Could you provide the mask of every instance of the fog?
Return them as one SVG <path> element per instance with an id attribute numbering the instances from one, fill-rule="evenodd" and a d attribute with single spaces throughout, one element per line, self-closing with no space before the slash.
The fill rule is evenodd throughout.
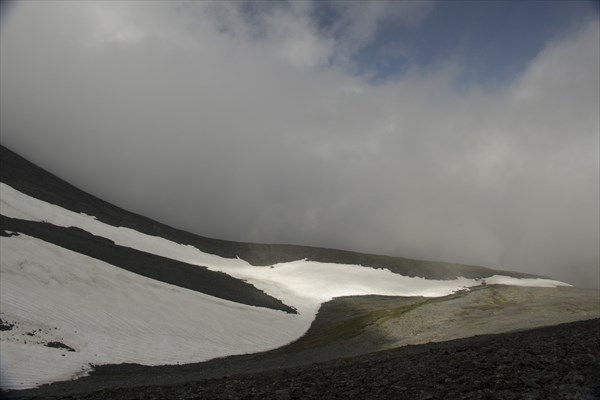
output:
<path id="1" fill-rule="evenodd" d="M 252 242 L 290 243 L 488 266 L 545 275 L 582 287 L 600 286 L 600 81 L 600 25 L 597 11 L 577 19 L 543 45 L 519 71 L 497 86 L 463 79 L 470 66 L 458 53 L 429 64 L 407 63 L 402 72 L 375 78 L 378 66 L 366 64 L 360 52 L 377 40 L 378 27 L 390 20 L 402 28 L 415 30 L 440 6 L 434 3 L 331 3 L 332 23 L 318 23 L 314 3 L 138 2 L 37 2 L 16 3 L 3 18 L 0 33 L 0 143 L 79 187 L 127 209 L 205 236 Z"/>

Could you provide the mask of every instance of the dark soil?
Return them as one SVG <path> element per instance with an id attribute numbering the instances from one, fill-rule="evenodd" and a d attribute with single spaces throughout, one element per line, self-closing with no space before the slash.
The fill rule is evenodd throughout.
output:
<path id="1" fill-rule="evenodd" d="M 3 320 L 0 317 L 0 331 L 5 331 L 12 330 L 12 329 L 15 325 Z"/>
<path id="2" fill-rule="evenodd" d="M 71 352 L 75 352 L 75 349 L 61 342 L 55 341 L 51 342 L 49 342 L 44 345 L 47 347 L 61 349 L 63 349 Z"/>
<path id="3" fill-rule="evenodd" d="M 50 391 L 51 386 L 15 394 L 28 395 L 30 399 L 147 399 L 400 399 L 600 399 L 600 319 L 595 319 L 519 332 L 478 336 L 446 342 L 404 347 L 359 357 L 344 359 L 297 368 L 283 369 L 259 373 L 198 380 L 177 384 L 103 389 L 96 392 L 93 386 L 78 394 L 66 395 Z M 154 367 L 156 373 L 163 367 Z M 137 376 L 130 376 L 132 382 Z"/>

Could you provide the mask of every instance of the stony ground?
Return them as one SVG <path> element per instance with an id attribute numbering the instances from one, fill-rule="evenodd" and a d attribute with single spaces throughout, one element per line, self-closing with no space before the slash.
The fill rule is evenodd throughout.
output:
<path id="1" fill-rule="evenodd" d="M 48 396 L 40 391 L 33 399 L 145 399 L 369 399 L 600 399 L 600 319 L 579 322 L 504 334 L 479 336 L 446 342 L 404 347 L 359 357 L 311 365 L 307 367 L 194 381 L 175 385 L 147 386 L 94 391 L 65 396 Z"/>

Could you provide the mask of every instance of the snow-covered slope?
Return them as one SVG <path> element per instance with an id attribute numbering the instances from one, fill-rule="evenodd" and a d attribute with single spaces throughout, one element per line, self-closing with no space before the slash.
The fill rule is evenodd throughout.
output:
<path id="1" fill-rule="evenodd" d="M 150 365 L 201 361 L 216 357 L 272 349 L 297 339 L 308 329 L 320 305 L 337 296 L 374 294 L 396 296 L 441 296 L 483 283 L 481 279 L 432 280 L 395 274 L 387 270 L 355 265 L 324 263 L 301 260 L 258 268 L 238 258 L 224 258 L 203 252 L 192 246 L 182 245 L 166 239 L 103 223 L 92 216 L 76 213 L 31 197 L 6 184 L 0 184 L 0 213 L 8 217 L 68 227 L 72 226 L 111 240 L 119 245 L 223 272 L 247 282 L 298 310 L 298 314 L 239 304 L 148 278 L 23 234 L 1 237 L 0 317 L 12 329 L 0 331 L 0 386 L 4 388 L 26 388 L 49 382 L 73 378 L 89 370 L 93 364 L 132 362 Z M 537 286 L 558 286 L 567 284 L 545 279 L 520 279 L 504 276 L 495 276 L 484 279 L 488 283 Z M 62 343 L 69 348 L 46 347 L 50 343 Z"/>
<path id="2" fill-rule="evenodd" d="M 225 355 L 259 351 L 282 345 L 296 338 L 309 322 L 303 317 L 269 309 L 249 306 L 227 301 L 144 277 L 31 237 L 21 235 L 0 240 L 2 259 L 2 278 L 0 282 L 1 318 L 15 327 L 0 333 L 1 375 L 3 388 L 24 388 L 52 381 L 69 379 L 90 368 L 89 363 L 96 364 L 132 362 L 147 364 L 159 364 L 198 361 Z M 50 342 L 59 342 L 75 350 L 45 347 Z"/>

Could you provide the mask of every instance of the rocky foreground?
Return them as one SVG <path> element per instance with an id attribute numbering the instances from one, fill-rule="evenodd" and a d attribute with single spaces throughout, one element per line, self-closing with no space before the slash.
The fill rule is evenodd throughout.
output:
<path id="1" fill-rule="evenodd" d="M 48 399 L 231 399 L 430 399 L 600 399 L 600 319 L 584 321 L 504 334 L 478 336 L 446 342 L 404 347 L 360 357 L 315 364 L 305 367 L 195 381 L 174 385 L 103 389 L 97 392 L 90 386 L 87 392 L 68 395 L 59 395 L 40 387 L 33 396 L 21 397 L 19 392 L 4 395 L 11 398 Z"/>

